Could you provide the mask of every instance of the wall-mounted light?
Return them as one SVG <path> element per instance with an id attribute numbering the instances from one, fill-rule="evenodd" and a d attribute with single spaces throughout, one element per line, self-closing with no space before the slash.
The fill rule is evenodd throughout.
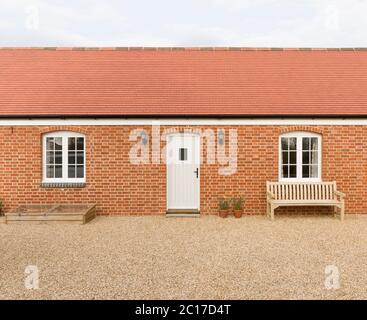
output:
<path id="1" fill-rule="evenodd" d="M 144 146 L 145 145 L 148 143 L 148 136 L 145 130 L 142 130 L 141 133 L 141 142 Z"/>
<path id="2" fill-rule="evenodd" d="M 223 145 L 224 143 L 224 131 L 223 129 L 219 129 L 218 132 L 218 143 L 219 145 Z"/>

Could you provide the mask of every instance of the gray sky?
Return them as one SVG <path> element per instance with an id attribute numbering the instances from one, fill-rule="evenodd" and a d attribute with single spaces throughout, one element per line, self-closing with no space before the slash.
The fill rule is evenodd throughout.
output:
<path id="1" fill-rule="evenodd" d="M 180 0 L 75 0 L 71 1 L 61 0 L 0 0 L 0 46 L 264 46 L 293 47 L 356 47 L 367 46 L 367 0 Z"/>

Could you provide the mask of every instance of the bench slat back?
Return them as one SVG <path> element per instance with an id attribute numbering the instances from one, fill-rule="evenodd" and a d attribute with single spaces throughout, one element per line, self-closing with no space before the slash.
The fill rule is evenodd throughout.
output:
<path id="1" fill-rule="evenodd" d="M 311 200 L 320 201 L 326 201 L 335 199 L 334 191 L 336 190 L 336 182 L 314 182 L 316 183 L 308 182 L 299 182 L 295 183 L 291 182 L 267 182 L 267 190 L 271 192 L 274 196 L 276 200 L 303 201 L 301 200 L 313 201 Z"/>

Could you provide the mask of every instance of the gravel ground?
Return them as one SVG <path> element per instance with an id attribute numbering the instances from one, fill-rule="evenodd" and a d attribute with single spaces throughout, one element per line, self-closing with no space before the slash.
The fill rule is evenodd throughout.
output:
<path id="1" fill-rule="evenodd" d="M 126 217 L 99 217 L 86 225 L 52 224 L 42 224 L 0 225 L 0 299 L 315 299 L 367 299 L 367 216 L 348 216 L 343 223 L 331 217 L 277 217 L 275 223 L 262 216 L 248 216 L 241 219 L 223 219 L 213 216 L 197 218 L 176 218 L 132 216 Z M 326 265 L 336 265 L 340 274 L 340 288 L 336 290 L 325 290 L 325 269 Z M 26 265 L 36 265 L 39 270 L 39 290 L 24 289 Z"/>

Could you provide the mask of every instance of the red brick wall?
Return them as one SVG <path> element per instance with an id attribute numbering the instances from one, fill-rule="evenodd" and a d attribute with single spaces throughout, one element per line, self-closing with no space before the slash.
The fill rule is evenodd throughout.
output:
<path id="1" fill-rule="evenodd" d="M 7 210 L 22 204 L 81 202 L 95 202 L 98 206 L 98 213 L 107 215 L 164 214 L 166 209 L 166 168 L 164 164 L 132 165 L 129 161 L 129 149 L 136 142 L 130 142 L 128 138 L 131 130 L 137 127 L 131 126 L 35 127 L 15 127 L 0 127 L 0 196 Z M 346 213 L 367 213 L 367 202 L 363 201 L 367 195 L 367 151 L 367 127 L 357 126 L 327 126 L 307 127 L 277 126 L 223 126 L 225 130 L 232 128 L 238 130 L 238 172 L 230 176 L 222 176 L 218 174 L 219 165 L 203 163 L 201 167 L 201 213 L 206 214 L 216 214 L 218 198 L 224 196 L 245 195 L 245 213 L 250 214 L 265 214 L 265 181 L 278 179 L 278 134 L 289 131 L 309 131 L 322 133 L 322 180 L 327 181 L 336 180 L 340 190 L 346 193 Z M 86 172 L 87 184 L 85 188 L 44 188 L 40 186 L 42 178 L 42 147 L 41 143 L 42 133 L 57 130 L 68 130 L 86 133 L 86 156 L 87 163 Z M 216 127 L 203 126 L 191 128 L 195 130 L 210 128 L 216 130 Z M 318 208 L 296 209 L 300 211 L 318 211 Z M 150 132 L 150 126 L 140 126 Z M 329 209 L 322 208 L 323 213 Z M 175 127 L 181 130 L 184 127 Z"/>

